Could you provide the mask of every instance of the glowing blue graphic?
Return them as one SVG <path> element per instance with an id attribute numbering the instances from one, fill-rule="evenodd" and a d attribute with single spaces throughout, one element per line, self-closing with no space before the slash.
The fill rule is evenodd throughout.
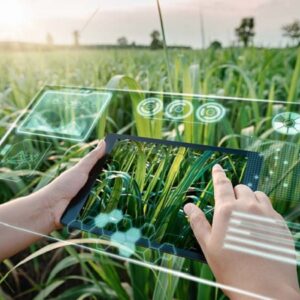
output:
<path id="1" fill-rule="evenodd" d="M 115 224 L 119 223 L 123 218 L 123 214 L 121 210 L 115 209 L 108 213 L 101 213 L 97 216 L 96 216 L 94 221 L 96 226 L 100 228 L 104 228 L 106 225 L 110 223 Z"/>
<path id="2" fill-rule="evenodd" d="M 95 219 L 95 221 L 94 221 L 96 226 L 100 228 L 102 228 L 106 226 L 109 222 L 109 215 L 104 213 L 100 213 Z"/>
<path id="3" fill-rule="evenodd" d="M 300 133 L 300 114 L 291 112 L 284 112 L 286 113 L 281 113 L 275 116 L 272 121 L 272 125 L 274 130 L 279 133 L 286 135 L 295 135 L 299 133 Z"/>
<path id="4" fill-rule="evenodd" d="M 136 249 L 135 246 L 136 241 L 141 237 L 140 230 L 136 228 L 131 228 L 126 232 L 122 232 L 118 231 L 111 235 L 111 241 L 117 244 L 118 245 L 119 254 L 126 257 L 130 257 L 133 253 L 134 254 Z"/>
<path id="5" fill-rule="evenodd" d="M 202 105 L 198 108 L 196 112 L 196 116 L 200 122 L 207 123 L 215 123 L 221 121 L 224 117 L 226 113 L 226 110 L 221 104 L 213 102 L 209 102 L 211 103 L 206 103 Z"/>
<path id="6" fill-rule="evenodd" d="M 124 232 L 118 231 L 112 234 L 110 238 L 111 242 L 115 243 L 119 250 L 119 254 L 126 257 L 130 257 L 136 251 L 135 244 L 141 237 L 141 230 L 132 226 L 131 228 Z M 101 213 L 95 217 L 94 222 L 96 227 L 103 228 L 110 224 L 118 224 L 124 217 L 122 211 L 117 209 L 113 209 L 110 213 Z"/>
<path id="7" fill-rule="evenodd" d="M 111 93 L 92 91 L 88 93 L 87 91 L 79 92 L 47 91 L 42 94 L 39 100 L 17 130 L 17 133 L 22 134 L 44 136 L 54 138 L 62 138 L 66 140 L 70 140 L 82 142 L 86 140 L 97 123 L 99 119 L 104 113 L 111 99 L 112 95 Z"/>

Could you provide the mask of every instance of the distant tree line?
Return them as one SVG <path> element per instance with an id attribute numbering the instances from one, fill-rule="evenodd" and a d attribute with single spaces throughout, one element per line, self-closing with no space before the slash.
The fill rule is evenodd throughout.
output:
<path id="1" fill-rule="evenodd" d="M 255 20 L 252 16 L 248 18 L 243 18 L 239 26 L 235 30 L 235 34 L 239 43 L 243 45 L 244 47 L 253 46 L 255 42 L 253 42 L 255 34 Z M 291 41 L 293 46 L 300 47 L 300 20 L 296 20 L 291 23 L 283 26 L 282 27 L 283 36 L 289 38 Z M 215 40 L 210 44 L 210 48 L 214 49 L 218 49 L 222 48 L 222 44 L 219 40 Z"/>
<path id="2" fill-rule="evenodd" d="M 300 46 L 300 20 L 297 20 L 293 22 L 282 27 L 283 33 L 284 36 L 289 38 L 295 46 Z"/>
<path id="3" fill-rule="evenodd" d="M 252 17 L 248 17 L 242 19 L 239 26 L 235 30 L 235 34 L 237 38 L 238 43 L 244 47 L 252 46 L 254 45 L 255 29 L 255 19 Z M 300 20 L 296 20 L 283 26 L 282 27 L 283 36 L 288 38 L 292 43 L 293 46 L 300 46 Z M 163 49 L 163 43 L 161 39 L 161 35 L 158 30 L 154 30 L 150 35 L 151 41 L 149 48 L 153 50 Z M 128 48 L 132 47 L 143 48 L 147 47 L 143 45 L 138 45 L 134 42 L 129 43 L 128 39 L 124 36 L 119 37 L 116 46 L 120 48 Z M 73 43 L 74 47 L 80 47 L 80 33 L 76 29 L 73 33 Z M 54 45 L 54 40 L 53 36 L 48 32 L 46 36 L 46 41 L 48 48 L 52 48 Z M 214 49 L 218 49 L 222 48 L 222 44 L 219 40 L 215 40 L 210 44 L 210 48 Z M 167 46 L 170 48 L 191 48 L 184 46 Z M 96 47 L 102 45 L 93 45 Z M 111 45 L 105 45 L 108 46 L 113 46 Z"/>

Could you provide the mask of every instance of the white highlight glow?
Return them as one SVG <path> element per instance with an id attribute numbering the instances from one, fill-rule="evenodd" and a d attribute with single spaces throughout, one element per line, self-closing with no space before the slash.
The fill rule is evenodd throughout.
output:
<path id="1" fill-rule="evenodd" d="M 225 239 L 225 241 L 232 241 L 260 248 L 280 252 L 291 255 L 296 256 L 296 251 L 282 247 L 278 246 L 275 246 L 268 244 L 252 240 L 247 239 L 240 237 L 236 237 L 231 235 L 227 235 Z"/>
<path id="2" fill-rule="evenodd" d="M 28 21 L 30 17 L 28 9 L 25 8 L 19 0 L 10 0 L 8 1 L 4 1 L 1 3 L 0 16 L 0 24 L 9 28 L 13 29 L 17 29 Z"/>
<path id="3" fill-rule="evenodd" d="M 293 241 L 289 239 L 276 237 L 273 235 L 261 233 L 256 232 L 254 233 L 246 230 L 238 229 L 233 227 L 229 227 L 227 232 L 235 233 L 249 237 L 250 236 L 254 238 L 258 238 L 262 239 L 266 241 L 272 242 L 276 242 L 284 244 L 290 246 L 294 246 L 294 242 Z"/>
<path id="4" fill-rule="evenodd" d="M 250 230 L 251 232 L 251 234 L 256 233 L 258 232 L 256 231 L 265 231 L 259 233 L 277 234 L 283 236 L 290 237 L 290 235 L 286 228 L 280 228 L 279 225 L 283 225 L 283 222 L 282 224 L 278 224 L 278 227 L 277 227 L 272 224 L 272 226 L 269 226 L 269 224 L 264 224 L 256 223 L 245 221 L 241 221 L 233 219 L 232 218 L 229 222 L 229 224 L 231 224 L 234 226 L 236 226 L 241 229 Z"/>
<path id="5" fill-rule="evenodd" d="M 247 248 L 242 246 L 233 245 L 229 243 L 224 243 L 224 248 L 227 249 L 252 255 L 273 260 L 290 264 L 295 265 L 299 264 L 298 263 L 296 259 L 286 258 L 279 255 L 271 254 L 261 251 Z"/>
<path id="6" fill-rule="evenodd" d="M 259 216 L 251 214 L 238 211 L 233 211 L 232 214 L 232 216 L 235 216 L 251 220 L 259 221 L 274 224 L 279 224 L 281 223 L 277 220 L 271 218 Z"/>

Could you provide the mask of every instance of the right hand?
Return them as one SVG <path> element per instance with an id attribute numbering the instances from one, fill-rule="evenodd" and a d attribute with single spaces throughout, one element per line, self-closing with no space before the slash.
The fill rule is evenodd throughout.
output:
<path id="1" fill-rule="evenodd" d="M 244 185 L 239 185 L 234 188 L 220 165 L 215 165 L 212 172 L 213 177 L 215 200 L 215 209 L 212 227 L 208 222 L 203 212 L 195 205 L 190 203 L 185 205 L 184 209 L 189 219 L 193 231 L 218 282 L 227 285 L 268 297 L 279 299 L 300 299 L 299 287 L 296 266 L 292 264 L 261 257 L 251 254 L 239 252 L 224 248 L 224 241 L 231 216 L 234 211 L 242 212 L 250 215 L 261 216 L 276 220 L 280 223 L 287 237 L 290 242 L 290 246 L 286 246 L 287 249 L 294 250 L 294 244 L 292 236 L 283 219 L 273 208 L 269 199 L 263 192 L 254 192 L 248 187 Z M 227 291 L 223 291 L 232 299 L 249 299 L 249 298 Z M 271 231 L 270 238 L 279 236 Z M 259 224 L 263 227 L 263 223 L 256 222 Z M 240 244 L 245 248 L 247 245 Z M 260 247 L 256 250 L 262 250 Z"/>

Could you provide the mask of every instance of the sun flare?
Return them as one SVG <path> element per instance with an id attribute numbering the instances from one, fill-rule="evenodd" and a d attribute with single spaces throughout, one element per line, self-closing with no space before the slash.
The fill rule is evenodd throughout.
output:
<path id="1" fill-rule="evenodd" d="M 22 25 L 23 25 L 28 21 L 29 17 L 28 11 L 25 8 L 20 2 L 19 0 L 11 0 L 5 2 L 1 4 L 0 17 L 0 26 L 3 27 L 7 27 L 12 29 L 16 29 Z"/>

